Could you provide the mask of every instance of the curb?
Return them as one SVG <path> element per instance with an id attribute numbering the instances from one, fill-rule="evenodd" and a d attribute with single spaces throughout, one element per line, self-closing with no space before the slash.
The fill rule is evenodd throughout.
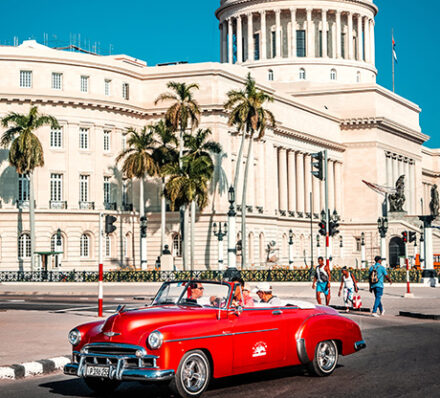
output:
<path id="1" fill-rule="evenodd" d="M 413 312 L 399 311 L 399 316 L 416 318 L 420 319 L 439 320 L 440 320 L 440 315 L 433 314 L 429 314 L 419 313 Z"/>
<path id="2" fill-rule="evenodd" d="M 0 379 L 18 379 L 36 375 L 47 374 L 63 369 L 64 365 L 70 362 L 70 356 L 60 356 L 55 358 L 39 360 L 40 361 L 27 362 L 20 364 L 14 364 L 10 366 L 0 367 Z"/>

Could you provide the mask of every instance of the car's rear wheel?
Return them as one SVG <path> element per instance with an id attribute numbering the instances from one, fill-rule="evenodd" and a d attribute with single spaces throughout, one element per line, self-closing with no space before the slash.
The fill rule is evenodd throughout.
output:
<path id="1" fill-rule="evenodd" d="M 84 381 L 89 388 L 99 395 L 106 395 L 112 392 L 119 386 L 120 382 L 116 380 L 113 380 L 102 378 L 86 377 L 85 376 Z"/>
<path id="2" fill-rule="evenodd" d="M 201 396 L 208 386 L 211 376 L 211 368 L 209 360 L 203 351 L 199 350 L 194 350 L 186 353 L 181 360 L 174 379 L 170 385 L 171 389 L 181 397 L 186 398 L 196 398 Z"/>
<path id="3" fill-rule="evenodd" d="M 313 361 L 310 363 L 309 368 L 314 375 L 321 377 L 328 376 L 333 372 L 337 365 L 339 355 L 337 346 L 334 340 L 326 340 L 318 343 L 315 349 L 315 353 Z"/>

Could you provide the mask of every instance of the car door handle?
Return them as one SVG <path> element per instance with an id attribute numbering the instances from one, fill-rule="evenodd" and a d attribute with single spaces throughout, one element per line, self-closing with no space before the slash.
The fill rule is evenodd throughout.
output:
<path id="1" fill-rule="evenodd" d="M 281 315 L 283 312 L 280 310 L 275 310 L 271 313 L 274 315 Z"/>

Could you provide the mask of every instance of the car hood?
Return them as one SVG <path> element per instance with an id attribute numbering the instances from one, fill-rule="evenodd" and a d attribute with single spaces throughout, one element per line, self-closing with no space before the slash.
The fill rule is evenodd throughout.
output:
<path id="1" fill-rule="evenodd" d="M 100 332 L 91 338 L 89 342 L 117 342 L 129 344 L 144 345 L 147 335 L 155 330 L 160 330 L 170 324 L 182 323 L 198 321 L 215 317 L 215 310 L 197 307 L 185 306 L 156 306 L 120 312 L 108 318 L 105 322 Z"/>

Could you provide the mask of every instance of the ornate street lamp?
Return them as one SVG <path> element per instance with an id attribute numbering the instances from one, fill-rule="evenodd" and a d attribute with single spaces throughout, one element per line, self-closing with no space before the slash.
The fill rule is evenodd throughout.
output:
<path id="1" fill-rule="evenodd" d="M 222 229 L 222 225 L 223 224 L 219 223 L 219 229 L 217 229 L 217 223 L 213 223 L 213 232 L 214 236 L 216 236 L 218 240 L 218 270 L 221 271 L 223 270 L 223 239 L 227 234 L 227 225 L 225 222 L 223 225 L 223 231 Z"/>
<path id="2" fill-rule="evenodd" d="M 140 219 L 140 227 L 141 249 L 141 269 L 146 271 L 147 267 L 147 217 L 145 216 L 141 216 Z"/>
<path id="3" fill-rule="evenodd" d="M 387 217 L 379 217 L 377 221 L 379 234 L 381 239 L 380 244 L 380 249 L 382 261 L 382 265 L 386 266 L 386 234 L 388 230 L 388 221 Z"/>
<path id="4" fill-rule="evenodd" d="M 424 267 L 425 247 L 424 242 L 425 240 L 424 235 L 424 231 L 423 226 L 421 230 L 420 243 L 420 267 L 423 271 Z"/>
<path id="5" fill-rule="evenodd" d="M 289 242 L 288 240 L 289 248 L 289 266 L 292 270 L 293 268 L 293 232 L 291 228 L 289 231 Z"/>
<path id="6" fill-rule="evenodd" d="M 230 204 L 228 214 L 228 270 L 231 269 L 228 273 L 227 277 L 231 277 L 231 275 L 236 273 L 236 221 L 235 198 L 235 190 L 233 186 L 230 186 L 228 193 L 228 200 Z"/>
<path id="7" fill-rule="evenodd" d="M 364 268 L 366 267 L 366 263 L 365 246 L 365 234 L 363 231 L 361 234 L 361 260 L 362 268 Z"/>
<path id="8" fill-rule="evenodd" d="M 341 234 L 339 237 L 340 256 L 341 258 L 341 264 L 343 267 L 344 259 L 343 242 L 343 238 Z"/>
<path id="9" fill-rule="evenodd" d="M 62 239 L 61 230 L 62 229 L 58 228 L 56 234 L 56 244 L 55 251 L 59 253 L 62 251 Z M 56 254 L 55 257 L 55 261 L 56 267 L 62 266 L 61 265 L 60 254 Z"/>

